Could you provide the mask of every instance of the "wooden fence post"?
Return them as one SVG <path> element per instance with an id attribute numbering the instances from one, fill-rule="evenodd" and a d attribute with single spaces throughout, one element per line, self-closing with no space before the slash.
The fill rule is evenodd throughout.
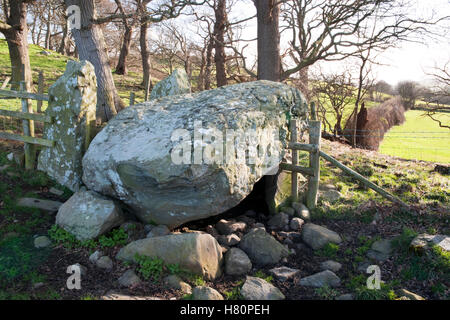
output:
<path id="1" fill-rule="evenodd" d="M 25 165 L 25 169 L 34 169 L 34 165 L 36 156 L 36 147 L 32 144 L 24 142 Z M 23 119 L 23 133 L 25 136 L 34 137 L 34 121 L 29 119 Z M 22 112 L 27 113 L 33 113 L 32 105 L 30 100 L 25 98 L 21 98 L 22 108 Z M 20 84 L 20 91 L 26 91 L 26 84 L 23 80 Z"/>
<path id="2" fill-rule="evenodd" d="M 44 92 L 44 77 L 42 69 L 39 73 L 38 84 L 38 94 L 43 94 Z M 38 100 L 37 103 L 37 112 L 40 113 L 42 112 L 42 100 Z"/>
<path id="3" fill-rule="evenodd" d="M 321 130 L 321 122 L 316 120 L 314 121 L 310 121 L 309 126 L 309 143 L 312 144 L 317 145 L 318 147 L 316 152 L 310 152 L 309 160 L 310 166 L 313 170 L 314 175 L 308 178 L 308 189 L 306 195 L 306 206 L 310 209 L 316 208 L 320 176 L 320 156 L 319 152 L 320 148 Z"/>
<path id="4" fill-rule="evenodd" d="M 298 173 L 294 171 L 292 171 L 291 176 L 291 188 L 292 202 L 297 202 L 298 198 Z M 291 143 L 296 143 L 298 138 L 297 125 L 297 119 L 291 119 L 290 122 Z M 298 165 L 298 151 L 293 149 L 292 150 L 292 165 L 294 166 Z"/>
<path id="5" fill-rule="evenodd" d="M 134 105 L 135 101 L 135 94 L 136 93 L 132 92 L 130 94 L 130 101 L 129 105 L 131 106 Z"/>

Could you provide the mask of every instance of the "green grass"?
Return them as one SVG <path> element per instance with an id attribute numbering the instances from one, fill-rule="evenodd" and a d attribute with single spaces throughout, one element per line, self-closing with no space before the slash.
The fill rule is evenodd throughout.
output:
<path id="1" fill-rule="evenodd" d="M 430 119 L 429 117 L 423 116 L 424 111 L 411 110 L 405 113 L 406 120 L 404 124 L 394 127 L 385 135 L 384 139 L 379 148 L 379 152 L 385 154 L 400 157 L 406 159 L 412 159 L 437 162 L 446 163 L 450 163 L 450 130 L 445 128 L 440 128 L 437 123 Z M 446 113 L 442 113 L 436 116 L 444 122 L 450 123 L 450 114 Z"/>

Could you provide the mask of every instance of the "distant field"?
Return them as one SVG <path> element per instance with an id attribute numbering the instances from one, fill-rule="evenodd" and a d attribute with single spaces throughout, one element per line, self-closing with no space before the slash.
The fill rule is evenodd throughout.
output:
<path id="1" fill-rule="evenodd" d="M 405 115 L 407 120 L 403 125 L 393 127 L 386 135 L 379 149 L 380 153 L 399 157 L 407 159 L 412 159 L 430 161 L 444 163 L 450 163 L 450 130 L 445 128 L 440 128 L 439 125 L 428 117 L 423 116 L 424 111 L 408 111 Z M 450 123 L 450 113 L 443 113 L 438 116 L 441 121 Z"/>

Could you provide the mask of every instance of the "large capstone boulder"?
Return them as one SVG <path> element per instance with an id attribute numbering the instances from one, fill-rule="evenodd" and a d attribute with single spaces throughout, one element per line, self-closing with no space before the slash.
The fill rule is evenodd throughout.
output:
<path id="1" fill-rule="evenodd" d="M 54 118 L 53 123 L 45 123 L 43 138 L 54 141 L 54 147 L 44 147 L 39 155 L 37 168 L 45 172 L 56 181 L 74 191 L 78 190 L 82 184 L 82 158 L 93 136 L 93 129 L 95 128 L 97 95 L 97 84 L 94 67 L 89 61 L 68 61 L 65 73 L 49 89 L 49 102 L 45 114 Z"/>
<path id="2" fill-rule="evenodd" d="M 202 219 L 222 213 L 240 203 L 253 189 L 254 184 L 266 174 L 276 174 L 287 140 L 288 120 L 293 112 L 303 119 L 307 114 L 307 106 L 301 93 L 296 89 L 280 83 L 265 80 L 222 87 L 193 94 L 171 96 L 132 106 L 120 111 L 93 140 L 83 160 L 83 181 L 90 189 L 121 200 L 131 207 L 136 215 L 145 222 L 166 225 L 173 228 L 189 221 Z"/>
<path id="3" fill-rule="evenodd" d="M 208 279 L 214 279 L 222 274 L 222 254 L 221 247 L 211 235 L 200 233 L 183 233 L 179 234 L 172 234 L 164 236 L 143 239 L 132 242 L 120 250 L 116 258 L 124 261 L 135 262 L 136 254 L 140 256 L 157 257 L 161 259 L 167 264 L 178 264 L 180 268 L 184 269 Z"/>
<path id="4" fill-rule="evenodd" d="M 92 191 L 87 191 L 81 190 L 76 193 L 66 202 L 60 207 L 56 216 L 56 224 L 75 236 L 79 240 L 84 240 L 93 239 L 107 232 L 113 228 L 118 226 L 124 222 L 124 214 L 118 205 L 113 201 Z"/>
<path id="5" fill-rule="evenodd" d="M 191 91 L 188 75 L 184 69 L 176 69 L 172 74 L 163 80 L 157 83 L 154 87 L 150 95 L 150 100 L 159 98 L 167 96 L 184 94 L 192 92 Z"/>

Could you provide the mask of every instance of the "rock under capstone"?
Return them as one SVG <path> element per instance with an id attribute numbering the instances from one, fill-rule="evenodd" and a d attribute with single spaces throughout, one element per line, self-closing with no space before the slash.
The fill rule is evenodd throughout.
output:
<path id="1" fill-rule="evenodd" d="M 131 106 L 118 113 L 94 139 L 83 159 L 83 181 L 89 189 L 120 200 L 130 206 L 139 219 L 147 223 L 163 224 L 171 228 L 187 222 L 202 219 L 222 213 L 236 206 L 253 190 L 253 185 L 266 174 L 276 174 L 287 139 L 289 117 L 294 113 L 301 119 L 307 119 L 308 107 L 302 94 L 296 89 L 281 83 L 266 81 L 257 81 L 221 87 L 217 89 L 191 94 L 170 96 Z M 251 162 L 243 155 L 252 150 Z M 245 139 L 235 138 L 241 134 Z"/>

